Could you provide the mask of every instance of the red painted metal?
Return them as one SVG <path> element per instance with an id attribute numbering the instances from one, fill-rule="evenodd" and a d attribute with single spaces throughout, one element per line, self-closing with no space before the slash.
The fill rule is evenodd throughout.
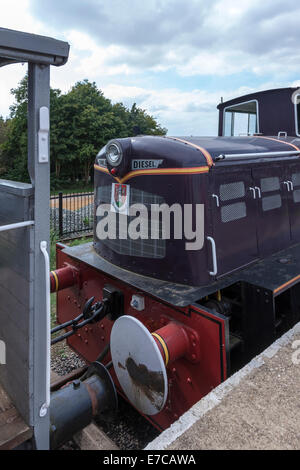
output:
<path id="1" fill-rule="evenodd" d="M 73 285 L 77 282 L 78 276 L 78 272 L 74 268 L 74 267 L 67 265 L 69 266 L 66 266 L 51 272 L 50 275 L 50 287 L 51 293 L 67 288 Z"/>
<path id="2" fill-rule="evenodd" d="M 226 353 L 225 342 L 226 318 L 196 305 L 180 308 L 165 303 L 143 292 L 139 291 L 122 281 L 113 278 L 84 263 L 70 257 L 57 247 L 57 264 L 58 268 L 68 265 L 80 272 L 80 282 L 57 292 L 57 308 L 58 322 L 62 323 L 72 319 L 80 313 L 85 303 L 90 297 L 95 296 L 95 301 L 102 301 L 102 292 L 105 285 L 110 284 L 123 292 L 124 298 L 124 313 L 135 317 L 141 321 L 148 329 L 152 333 L 156 332 L 162 336 L 167 345 L 172 359 L 167 366 L 167 371 L 169 388 L 167 401 L 164 409 L 158 414 L 151 417 L 145 416 L 151 423 L 159 429 L 165 429 L 187 410 L 226 378 Z M 67 343 L 88 363 L 94 361 L 110 340 L 110 334 L 113 322 L 106 317 L 100 322 L 88 325 L 69 338 Z M 145 301 L 145 308 L 142 312 L 135 310 L 130 304 L 133 295 L 143 296 Z M 112 367 L 110 371 L 118 391 L 123 397 L 124 394 Z M 106 364 L 112 359 L 109 352 L 102 362 Z"/>
<path id="3" fill-rule="evenodd" d="M 172 362 L 185 356 L 189 348 L 189 338 L 185 330 L 182 325 L 171 322 L 165 326 L 152 333 L 156 342 L 158 345 L 166 364 L 172 363 Z"/>

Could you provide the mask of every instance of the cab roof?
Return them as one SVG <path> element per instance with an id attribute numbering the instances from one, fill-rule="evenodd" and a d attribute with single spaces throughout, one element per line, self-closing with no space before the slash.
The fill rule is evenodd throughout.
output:
<path id="1" fill-rule="evenodd" d="M 285 133 L 289 136 L 296 136 L 300 135 L 298 131 L 298 118 L 295 98 L 299 92 L 300 96 L 300 88 L 281 88 L 266 90 L 244 95 L 225 102 L 221 102 L 217 107 L 219 111 L 219 123 L 218 136 L 225 135 L 225 127 L 224 118 L 226 110 L 232 112 L 237 112 L 239 105 L 244 104 L 239 109 L 239 113 L 257 114 L 258 126 L 257 133 L 266 136 L 278 135 L 278 132 Z"/>

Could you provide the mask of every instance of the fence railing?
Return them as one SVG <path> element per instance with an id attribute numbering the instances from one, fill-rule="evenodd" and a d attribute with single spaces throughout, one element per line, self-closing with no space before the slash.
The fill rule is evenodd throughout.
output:
<path id="1" fill-rule="evenodd" d="M 76 234 L 81 234 L 84 232 L 91 232 L 93 229 L 94 205 L 94 192 L 64 194 L 61 192 L 56 195 L 50 197 L 50 228 L 61 238 Z"/>

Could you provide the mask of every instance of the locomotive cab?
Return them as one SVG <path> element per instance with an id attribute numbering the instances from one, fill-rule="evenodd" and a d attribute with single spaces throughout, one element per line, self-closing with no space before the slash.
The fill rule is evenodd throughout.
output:
<path id="1" fill-rule="evenodd" d="M 95 251 L 114 264 L 139 274 L 171 282 L 193 286 L 204 286 L 225 275 L 297 242 L 300 233 L 298 200 L 300 196 L 299 141 L 297 136 L 298 94 L 297 89 L 272 90 L 244 96 L 219 105 L 219 137 L 155 137 L 143 136 L 112 141 L 98 153 L 95 166 L 95 183 L 96 207 L 107 204 L 113 208 L 116 227 L 98 237 L 96 228 L 101 226 L 101 215 L 95 218 Z M 128 236 L 131 220 L 134 224 L 133 213 L 129 214 L 128 208 L 139 203 L 146 209 L 136 222 L 140 230 L 133 238 Z M 173 235 L 166 228 L 164 214 L 178 219 L 180 227 L 174 228 Z M 117 204 L 126 204 L 121 211 L 114 201 L 120 194 Z M 154 225 L 154 218 L 157 222 L 156 233 L 150 233 Z M 190 229 L 184 224 L 190 214 Z M 155 206 L 158 214 L 150 213 Z M 162 235 L 168 231 L 170 238 Z"/>
<path id="2" fill-rule="evenodd" d="M 292 136 L 296 137 L 300 135 L 299 122 L 299 109 L 300 89 L 296 88 L 282 88 L 253 93 L 236 98 L 226 102 L 221 102 L 217 107 L 219 113 L 218 136 L 224 136 L 259 135 L 284 137 L 287 136 Z"/>

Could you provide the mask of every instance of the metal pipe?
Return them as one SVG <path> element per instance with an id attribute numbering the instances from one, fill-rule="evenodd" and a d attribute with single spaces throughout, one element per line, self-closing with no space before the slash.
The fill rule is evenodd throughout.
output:
<path id="1" fill-rule="evenodd" d="M 51 330 L 51 335 L 59 331 L 77 323 L 83 318 L 83 313 L 76 317 L 76 318 L 66 322 L 57 326 L 52 329 Z"/>
<path id="2" fill-rule="evenodd" d="M 35 222 L 31 220 L 32 221 L 27 221 L 16 223 L 5 225 L 0 226 L 0 232 L 5 231 L 13 230 L 14 229 L 21 228 L 33 225 L 35 224 Z"/>
<path id="3" fill-rule="evenodd" d="M 75 328 L 74 330 L 69 331 L 51 340 L 51 345 L 54 345 L 66 339 L 71 336 L 73 336 L 76 332 Z"/>
<path id="4" fill-rule="evenodd" d="M 41 407 L 39 413 L 40 417 L 43 417 L 47 415 L 50 404 L 50 393 L 51 359 L 51 313 L 50 290 L 50 280 L 48 275 L 50 268 L 50 264 L 49 255 L 47 249 L 47 241 L 40 241 L 40 249 L 44 257 L 45 267 L 45 283 L 46 307 L 45 311 L 46 315 L 46 336 L 45 340 L 46 352 L 46 363 L 45 367 L 46 383 L 46 395 L 44 404 Z"/>
<path id="5" fill-rule="evenodd" d="M 166 365 L 166 366 L 170 363 L 175 361 L 180 358 L 185 356 L 189 348 L 189 339 L 187 334 L 183 326 L 172 322 L 171 322 L 166 325 L 152 333 L 152 337 L 153 336 L 160 351 Z"/>
<path id="6" fill-rule="evenodd" d="M 72 286 L 77 282 L 77 278 L 76 274 L 78 271 L 74 268 L 70 266 L 66 266 L 50 272 L 51 293 L 59 291 Z"/>
<path id="7" fill-rule="evenodd" d="M 227 159 L 246 158 L 252 158 L 269 157 L 276 156 L 299 155 L 300 151 L 281 151 L 277 152 L 261 152 L 253 153 L 233 154 L 220 154 L 217 158 L 216 156 L 215 161 L 219 161 Z"/>
<path id="8" fill-rule="evenodd" d="M 106 312 L 105 311 L 101 318 L 101 316 L 99 316 L 101 311 L 103 308 L 99 311 L 95 311 L 92 316 L 79 323 L 74 323 L 72 326 L 72 330 L 69 331 L 60 336 L 55 338 L 51 341 L 51 345 L 53 345 L 75 334 L 77 330 L 85 326 L 86 325 L 91 323 L 97 320 L 97 321 L 103 318 L 106 314 Z M 60 326 L 64 327 L 64 324 Z M 80 316 L 78 318 L 82 316 L 80 315 Z"/>

